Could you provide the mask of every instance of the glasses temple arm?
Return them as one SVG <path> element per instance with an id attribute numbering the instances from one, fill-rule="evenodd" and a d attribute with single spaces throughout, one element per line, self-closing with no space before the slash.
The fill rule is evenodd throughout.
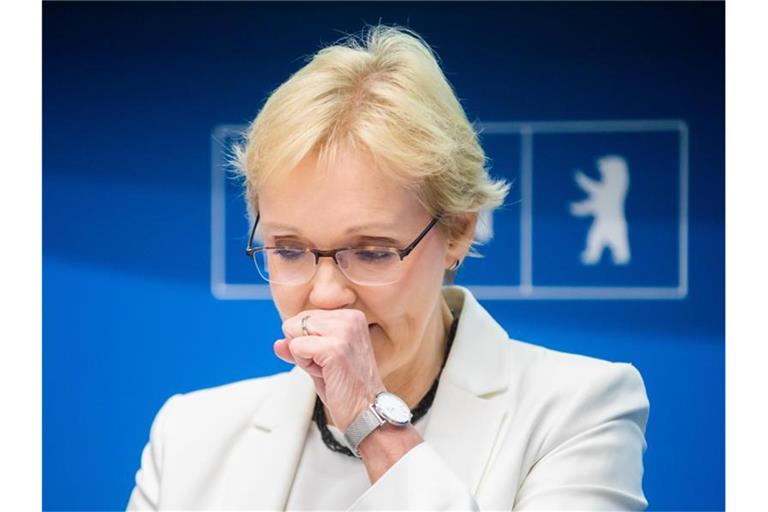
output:
<path id="1" fill-rule="evenodd" d="M 246 250 L 246 253 L 249 257 L 253 255 L 254 250 L 253 246 L 253 242 L 260 217 L 260 213 L 258 211 L 253 227 L 249 236 L 248 242 Z"/>

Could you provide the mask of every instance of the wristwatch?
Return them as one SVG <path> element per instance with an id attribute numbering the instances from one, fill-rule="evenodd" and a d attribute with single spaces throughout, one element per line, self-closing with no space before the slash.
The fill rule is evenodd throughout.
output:
<path id="1" fill-rule="evenodd" d="M 376 395 L 374 401 L 364 410 L 359 415 L 349 426 L 344 433 L 346 439 L 356 457 L 360 458 L 358 451 L 359 444 L 371 433 L 385 423 L 389 423 L 401 427 L 410 424 L 412 415 L 406 403 L 396 395 L 385 390 Z"/>

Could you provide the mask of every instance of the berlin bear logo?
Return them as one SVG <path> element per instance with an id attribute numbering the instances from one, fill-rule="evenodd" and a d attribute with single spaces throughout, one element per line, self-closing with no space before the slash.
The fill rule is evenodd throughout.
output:
<path id="1" fill-rule="evenodd" d="M 607 155 L 597 159 L 596 164 L 602 180 L 593 180 L 577 169 L 574 174 L 574 179 L 581 189 L 588 194 L 588 198 L 570 204 L 570 211 L 572 215 L 581 217 L 590 215 L 594 217 L 586 238 L 586 246 L 581 254 L 581 262 L 585 265 L 594 265 L 599 264 L 603 251 L 606 247 L 611 250 L 613 263 L 617 265 L 627 265 L 631 259 L 628 237 L 628 229 L 624 209 L 625 201 L 629 186 L 629 172 L 626 160 L 619 155 Z"/>

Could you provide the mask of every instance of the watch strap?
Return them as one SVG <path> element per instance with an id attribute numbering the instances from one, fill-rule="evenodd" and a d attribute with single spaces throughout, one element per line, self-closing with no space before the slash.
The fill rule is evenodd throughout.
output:
<path id="1" fill-rule="evenodd" d="M 359 458 L 358 446 L 365 438 L 377 428 L 387 422 L 377 414 L 372 403 L 364 410 L 357 417 L 348 427 L 344 433 L 344 435 L 354 455 Z"/>

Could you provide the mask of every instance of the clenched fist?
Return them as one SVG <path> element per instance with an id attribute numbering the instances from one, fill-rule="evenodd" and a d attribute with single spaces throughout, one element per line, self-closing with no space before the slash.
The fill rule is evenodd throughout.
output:
<path id="1" fill-rule="evenodd" d="M 318 395 L 329 410 L 333 425 L 344 432 L 362 410 L 372 403 L 376 393 L 386 390 L 379 373 L 371 341 L 369 327 L 366 316 L 362 311 L 354 309 L 322 310 L 304 310 L 283 322 L 282 328 L 285 338 L 277 340 L 274 345 L 275 354 L 285 361 L 296 364 L 309 374 L 313 380 Z M 305 323 L 310 335 L 305 335 L 302 331 L 301 318 L 309 316 Z"/>

